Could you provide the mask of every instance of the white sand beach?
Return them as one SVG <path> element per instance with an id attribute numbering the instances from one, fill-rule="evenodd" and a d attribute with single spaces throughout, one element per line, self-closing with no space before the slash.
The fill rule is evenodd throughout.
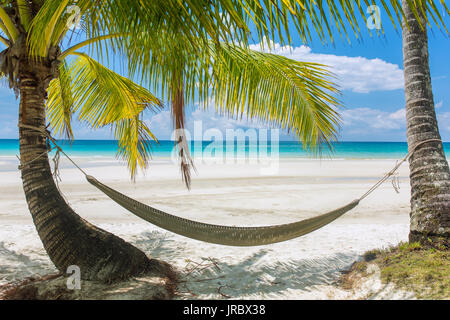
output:
<path id="1" fill-rule="evenodd" d="M 357 207 L 331 224 L 308 235 L 286 242 L 260 247 L 230 247 L 204 243 L 167 232 L 135 217 L 85 181 L 83 176 L 65 161 L 62 165 L 60 187 L 70 205 L 85 219 L 131 242 L 151 256 L 171 263 L 184 273 L 186 282 L 180 283 L 180 299 L 220 299 L 227 296 L 237 299 L 307 299 L 352 298 L 333 285 L 342 270 L 347 268 L 367 250 L 386 247 L 407 240 L 409 225 L 409 166 L 405 164 L 399 169 L 400 193 L 396 192 L 389 182 L 385 183 Z M 151 162 L 148 172 L 131 183 L 125 166 L 112 159 L 77 159 L 86 167 L 86 171 L 110 186 L 140 201 L 179 216 L 208 223 L 242 226 L 271 225 L 296 221 L 337 208 L 360 196 L 375 182 L 395 165 L 395 160 L 280 160 L 279 173 L 269 176 L 262 176 L 258 165 L 197 165 L 197 173 L 193 175 L 192 188 L 189 192 L 181 181 L 178 167 L 168 160 L 158 159 Z M 56 271 L 46 254 L 35 230 L 22 191 L 20 176 L 13 158 L 3 157 L 0 161 L 0 285 L 36 274 L 44 275 Z M 189 273 L 198 264 L 194 271 Z"/>

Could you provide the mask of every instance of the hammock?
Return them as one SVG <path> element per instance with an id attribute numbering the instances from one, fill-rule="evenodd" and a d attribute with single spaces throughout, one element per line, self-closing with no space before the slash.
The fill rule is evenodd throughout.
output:
<path id="1" fill-rule="evenodd" d="M 88 182 L 101 191 L 114 201 L 130 212 L 143 219 L 161 228 L 186 237 L 206 242 L 231 246 L 254 246 L 265 245 L 284 241 L 299 237 L 314 231 L 330 223 L 354 208 L 366 197 L 396 172 L 403 162 L 409 159 L 418 146 L 430 141 L 442 141 L 439 139 L 430 139 L 419 143 L 399 162 L 364 194 L 359 198 L 342 207 L 324 214 L 311 218 L 292 223 L 271 226 L 251 227 L 240 227 L 216 225 L 203 223 L 175 216 L 139 202 L 107 186 L 88 174 L 75 163 L 59 146 L 47 130 L 26 125 L 20 124 L 19 126 L 38 131 L 42 133 L 54 144 L 56 149 L 67 157 L 69 161 L 84 174 Z"/>
<path id="2" fill-rule="evenodd" d="M 134 200 L 103 184 L 91 176 L 87 175 L 87 181 L 100 190 L 117 203 L 135 215 L 161 228 L 186 237 L 206 242 L 224 245 L 235 246 L 254 246 L 265 245 L 289 240 L 306 234 L 316 230 L 330 223 L 358 205 L 359 199 L 352 202 L 345 206 L 327 213 L 320 215 L 316 217 L 292 223 L 272 226 L 254 227 L 239 227 L 215 225 L 203 223 L 182 218 L 169 214 L 157 209 Z"/>

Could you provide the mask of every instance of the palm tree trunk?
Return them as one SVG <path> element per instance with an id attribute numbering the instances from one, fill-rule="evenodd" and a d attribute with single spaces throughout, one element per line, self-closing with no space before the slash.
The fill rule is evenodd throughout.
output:
<path id="1" fill-rule="evenodd" d="M 87 280 L 98 280 L 108 282 L 150 271 L 165 271 L 167 265 L 155 260 L 151 260 L 141 251 L 112 234 L 92 225 L 77 215 L 68 205 L 59 192 L 53 179 L 47 155 L 47 145 L 45 137 L 37 131 L 21 127 L 19 131 L 22 181 L 27 203 L 37 230 L 45 249 L 53 263 L 61 272 L 66 273 L 68 266 L 75 265 L 81 269 L 81 278 Z M 26 62 L 21 61 L 20 66 L 18 87 L 20 94 L 20 108 L 19 123 L 45 129 L 46 124 L 45 115 L 45 98 L 49 80 L 55 76 L 51 74 L 50 68 L 41 63 Z"/>
<path id="2" fill-rule="evenodd" d="M 421 144 L 410 158 L 411 210 L 410 216 L 411 221 L 409 238 L 410 242 L 418 241 L 422 243 L 435 245 L 442 244 L 448 247 L 450 232 L 450 179 L 449 166 L 444 154 L 442 142 L 435 141 Z M 403 22 L 403 45 L 407 131 L 407 140 L 410 151 L 420 143 L 430 139 L 441 139 L 439 132 L 434 105 L 429 64 L 427 31 L 422 29 L 418 21 L 415 17 L 406 0 L 403 0 L 403 9 L 410 28 Z M 422 16 L 422 25 L 426 25 Z"/>

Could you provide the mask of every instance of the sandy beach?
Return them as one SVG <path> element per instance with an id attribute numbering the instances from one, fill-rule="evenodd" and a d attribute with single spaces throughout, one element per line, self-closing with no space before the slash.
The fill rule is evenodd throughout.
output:
<path id="1" fill-rule="evenodd" d="M 67 200 L 80 216 L 134 244 L 151 256 L 171 263 L 184 273 L 186 282 L 180 285 L 180 299 L 217 299 L 225 296 L 237 299 L 312 299 L 349 298 L 333 285 L 342 271 L 347 268 L 367 250 L 386 247 L 407 240 L 409 225 L 409 167 L 405 163 L 399 170 L 400 189 L 398 194 L 389 182 L 384 184 L 352 211 L 324 228 L 297 239 L 267 246 L 236 248 L 205 243 L 169 233 L 133 216 L 85 181 L 79 172 L 63 160 L 60 187 Z M 181 180 L 178 167 L 167 159 L 155 159 L 146 174 L 138 176 L 135 183 L 130 182 L 126 167 L 116 160 L 103 158 L 94 159 L 80 158 L 80 162 L 89 174 L 123 193 L 143 202 L 178 216 L 209 223 L 240 226 L 269 225 L 292 222 L 323 213 L 341 206 L 360 196 L 375 182 L 395 165 L 395 160 L 304 160 L 280 159 L 278 174 L 263 176 L 258 165 L 243 164 L 239 165 L 197 164 L 191 191 L 187 190 Z M 46 254 L 36 232 L 27 208 L 15 159 L 11 157 L 2 157 L 0 164 L 0 285 L 38 274 L 43 275 L 56 271 Z"/>

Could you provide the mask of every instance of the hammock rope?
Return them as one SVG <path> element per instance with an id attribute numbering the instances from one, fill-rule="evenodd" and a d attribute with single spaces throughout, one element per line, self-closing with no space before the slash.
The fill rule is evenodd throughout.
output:
<path id="1" fill-rule="evenodd" d="M 235 246 L 254 246 L 265 245 L 293 239 L 314 231 L 330 223 L 357 206 L 363 200 L 394 174 L 403 163 L 409 159 L 419 146 L 429 142 L 440 142 L 443 140 L 437 139 L 431 139 L 423 141 L 414 146 L 403 159 L 396 164 L 391 171 L 387 173 L 370 188 L 362 196 L 346 205 L 337 209 L 315 217 L 292 223 L 271 226 L 251 227 L 244 227 L 226 226 L 203 223 L 187 219 L 172 215 L 137 201 L 107 186 L 88 174 L 69 157 L 57 143 L 46 128 L 39 128 L 19 123 L 19 127 L 37 131 L 44 135 L 48 140 L 52 142 L 56 149 L 66 157 L 79 171 L 83 173 L 87 181 L 125 209 L 146 221 L 171 232 L 190 238 L 206 242 L 224 245 Z M 21 164 L 22 167 L 26 164 Z"/>

